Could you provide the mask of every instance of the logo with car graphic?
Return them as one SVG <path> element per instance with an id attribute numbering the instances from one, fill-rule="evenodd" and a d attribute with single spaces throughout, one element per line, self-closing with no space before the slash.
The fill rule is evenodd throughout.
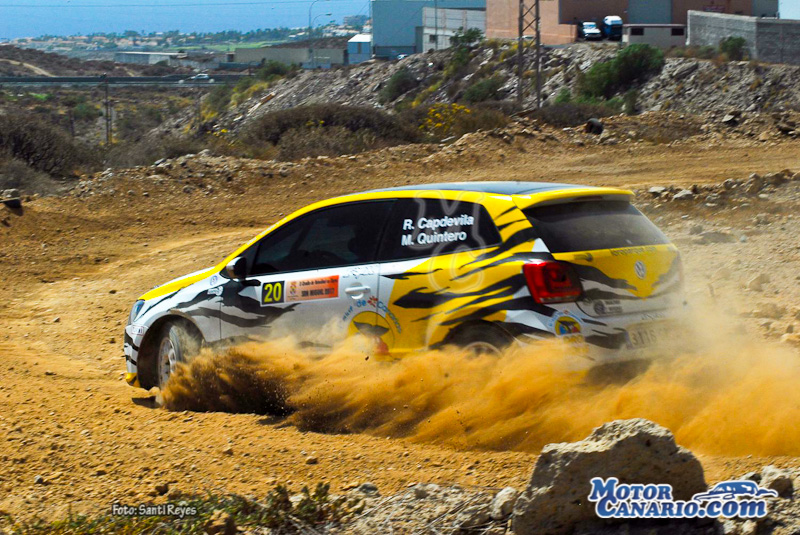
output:
<path id="1" fill-rule="evenodd" d="M 668 484 L 625 484 L 613 477 L 605 479 L 597 477 L 591 480 L 591 488 L 588 500 L 594 503 L 596 513 L 599 517 L 608 519 L 649 518 L 668 518 L 679 519 L 702 518 L 764 518 L 767 514 L 767 498 L 778 497 L 777 491 L 763 488 L 753 481 L 741 480 L 732 480 L 719 483 L 706 492 L 694 494 L 688 501 L 674 499 L 672 486 Z"/>

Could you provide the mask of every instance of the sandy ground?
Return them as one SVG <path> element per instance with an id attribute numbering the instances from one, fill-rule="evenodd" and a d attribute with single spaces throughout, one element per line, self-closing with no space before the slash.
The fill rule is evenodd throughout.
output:
<path id="1" fill-rule="evenodd" d="M 309 163 L 293 168 L 287 177 L 264 178 L 257 163 L 246 163 L 229 184 L 215 185 L 212 193 L 184 193 L 181 182 L 147 181 L 148 170 L 135 171 L 106 183 L 115 193 L 79 198 L 47 198 L 25 203 L 23 214 L 0 211 L 0 272 L 5 300 L 0 301 L 0 432 L 0 510 L 17 518 L 55 518 L 73 512 L 107 511 L 113 502 L 136 504 L 151 499 L 155 485 L 168 482 L 172 493 L 213 490 L 263 495 L 277 483 L 289 481 L 294 488 L 326 479 L 335 490 L 368 480 L 389 494 L 418 481 L 498 488 L 508 485 L 522 488 L 530 475 L 536 451 L 484 451 L 463 445 L 366 435 L 336 435 L 302 432 L 280 420 L 254 415 L 211 413 L 173 413 L 154 407 L 149 393 L 126 386 L 123 380 L 122 331 L 132 302 L 151 287 L 218 261 L 243 241 L 295 208 L 336 194 L 407 183 L 488 179 L 546 180 L 632 187 L 702 184 L 800 166 L 800 143 L 788 142 L 768 145 L 733 142 L 714 147 L 689 142 L 671 146 L 572 146 L 524 142 L 490 146 L 437 163 L 422 164 L 413 156 L 328 164 Z M 729 296 L 746 313 L 761 300 L 779 300 L 788 306 L 797 298 L 795 222 L 786 220 L 752 233 L 748 244 L 697 246 L 687 232 L 691 222 L 720 227 L 746 224 L 715 210 L 692 212 L 687 220 L 673 209 L 654 215 L 683 248 L 690 295 L 707 302 L 709 275 L 725 265 L 736 273 L 715 283 L 717 300 Z M 776 450 L 783 455 L 748 454 L 746 443 L 730 452 L 699 453 L 710 483 L 768 465 L 800 466 L 799 452 Z M 741 285 L 749 275 L 763 270 L 778 275 L 764 292 L 748 296 Z M 775 328 L 754 323 L 752 340 L 775 340 Z M 306 464 L 309 456 L 317 457 L 319 464 Z"/>

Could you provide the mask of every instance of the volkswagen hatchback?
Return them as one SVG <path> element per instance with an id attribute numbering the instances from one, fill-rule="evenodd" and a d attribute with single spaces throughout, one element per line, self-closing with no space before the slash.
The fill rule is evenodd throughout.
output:
<path id="1" fill-rule="evenodd" d="M 204 345 L 292 335 L 302 346 L 325 351 L 347 336 L 362 335 L 371 341 L 370 353 L 388 358 L 451 344 L 479 353 L 498 353 L 510 344 L 526 344 L 545 339 L 562 338 L 595 362 L 631 359 L 663 337 L 684 308 L 680 254 L 662 232 L 631 204 L 631 191 L 561 184 L 521 182 L 477 182 L 413 186 L 370 191 L 322 201 L 291 214 L 245 244 L 217 266 L 174 280 L 143 295 L 134 305 L 125 332 L 126 382 L 146 388 L 163 385 L 177 365 Z"/>

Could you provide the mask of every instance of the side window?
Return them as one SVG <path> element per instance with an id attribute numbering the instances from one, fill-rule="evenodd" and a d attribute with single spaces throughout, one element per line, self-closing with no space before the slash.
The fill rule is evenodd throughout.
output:
<path id="1" fill-rule="evenodd" d="M 374 261 L 380 239 L 380 232 L 390 213 L 394 201 L 377 201 L 373 202 L 352 203 L 321 209 L 303 216 L 277 229 L 265 237 L 257 244 L 251 275 L 259 275 L 279 272 L 318 269 L 365 263 Z"/>
<path id="2" fill-rule="evenodd" d="M 500 243 L 501 237 L 494 223 L 484 207 L 475 203 L 437 199 L 402 199 L 397 202 L 384 232 L 383 242 L 379 256 L 379 260 L 399 260 L 447 254 L 461 251 L 484 248 Z"/>

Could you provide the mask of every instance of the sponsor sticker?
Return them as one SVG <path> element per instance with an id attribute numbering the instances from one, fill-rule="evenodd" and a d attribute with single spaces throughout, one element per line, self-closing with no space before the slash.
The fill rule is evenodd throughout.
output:
<path id="1" fill-rule="evenodd" d="M 741 480 L 731 480 L 716 484 L 710 491 L 696 494 L 688 501 L 674 499 L 672 486 L 668 484 L 624 484 L 619 482 L 618 478 L 611 477 L 607 479 L 596 477 L 591 480 L 591 489 L 587 499 L 595 504 L 595 512 L 601 518 L 627 519 L 632 518 L 671 518 L 676 519 L 699 518 L 764 518 L 767 514 L 767 497 L 777 497 L 777 491 L 763 488 L 753 481 Z"/>
<path id="2" fill-rule="evenodd" d="M 338 297 L 339 275 L 310 279 L 290 281 L 286 282 L 285 301 L 288 302 L 305 301 L 321 299 L 328 299 Z"/>

